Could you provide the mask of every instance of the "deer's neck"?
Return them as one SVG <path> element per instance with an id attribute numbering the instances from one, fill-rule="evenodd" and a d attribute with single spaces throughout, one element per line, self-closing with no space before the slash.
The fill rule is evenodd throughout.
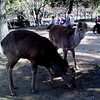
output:
<path id="1" fill-rule="evenodd" d="M 85 36 L 85 32 L 80 30 L 77 28 L 76 29 L 74 35 L 75 46 L 77 46 L 81 41 L 84 37 Z"/>

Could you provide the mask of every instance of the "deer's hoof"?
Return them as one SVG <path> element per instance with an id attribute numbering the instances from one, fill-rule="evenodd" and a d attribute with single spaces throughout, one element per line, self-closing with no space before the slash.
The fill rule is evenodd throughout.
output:
<path id="1" fill-rule="evenodd" d="M 36 94 L 39 93 L 35 90 L 31 90 L 32 94 Z"/>
<path id="2" fill-rule="evenodd" d="M 18 87 L 14 86 L 13 89 L 18 89 Z"/>
<path id="3" fill-rule="evenodd" d="M 18 95 L 14 92 L 9 95 L 11 96 L 16 96 Z"/>

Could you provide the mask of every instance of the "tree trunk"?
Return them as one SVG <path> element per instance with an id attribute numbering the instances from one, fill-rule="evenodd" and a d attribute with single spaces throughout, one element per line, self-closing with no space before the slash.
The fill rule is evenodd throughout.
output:
<path id="1" fill-rule="evenodd" d="M 8 33 L 7 21 L 6 21 L 5 17 L 0 17 L 0 42 Z"/>
<path id="2" fill-rule="evenodd" d="M 2 39 L 8 34 L 8 30 L 6 18 L 5 19 L 6 15 L 6 0 L 0 0 L 0 43 Z M 0 51 L 1 53 L 1 49 L 0 47 Z"/>
<path id="3" fill-rule="evenodd" d="M 74 0 L 70 0 L 69 11 L 72 11 L 73 10 L 73 6 Z"/>

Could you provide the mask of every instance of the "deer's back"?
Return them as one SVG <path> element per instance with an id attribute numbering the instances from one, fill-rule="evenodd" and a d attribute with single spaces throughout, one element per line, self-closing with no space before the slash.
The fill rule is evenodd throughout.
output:
<path id="1" fill-rule="evenodd" d="M 20 30 L 16 31 L 13 31 L 11 32 L 2 40 L 1 45 L 3 49 L 5 55 L 9 55 L 9 53 L 13 55 L 14 57 L 15 55 L 21 58 L 26 58 L 30 59 L 30 57 L 38 57 L 36 58 L 41 57 L 47 57 L 47 59 L 49 55 L 49 59 L 52 54 L 51 53 L 51 49 L 53 54 L 54 53 L 55 56 L 56 54 L 56 50 L 54 46 L 48 39 L 43 37 L 39 35 L 34 32 L 29 31 L 25 30 Z"/>
<path id="2" fill-rule="evenodd" d="M 70 26 L 66 27 L 59 25 L 55 25 L 50 29 L 49 34 L 50 40 L 57 46 L 62 48 L 63 46 L 64 43 L 67 47 L 69 47 L 73 39 L 75 29 L 74 29 Z"/>

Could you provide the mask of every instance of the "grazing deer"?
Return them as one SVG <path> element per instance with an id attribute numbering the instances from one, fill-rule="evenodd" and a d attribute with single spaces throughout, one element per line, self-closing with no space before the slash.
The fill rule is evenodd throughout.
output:
<path id="1" fill-rule="evenodd" d="M 60 25 L 53 25 L 52 27 L 52 25 L 47 28 L 50 28 L 49 35 L 49 37 L 53 44 L 58 48 L 63 48 L 64 56 L 65 61 L 66 59 L 68 50 L 69 50 L 73 53 L 72 54 L 74 60 L 75 68 L 78 69 L 79 69 L 79 68 L 76 63 L 75 56 L 75 49 L 74 51 L 75 48 L 81 41 L 84 37 L 87 30 L 87 24 L 84 22 L 79 22 L 76 28 L 73 28 L 70 26 L 65 27 Z"/>
<path id="2" fill-rule="evenodd" d="M 35 79 L 38 65 L 44 66 L 45 68 L 49 69 L 51 68 L 54 72 L 56 75 L 61 76 L 64 81 L 66 81 L 66 84 L 71 86 L 74 85 L 75 76 L 73 68 L 69 68 L 67 61 L 63 60 L 58 53 L 55 47 L 52 43 L 51 41 L 50 41 L 46 38 L 39 35 L 34 32 L 26 30 L 17 30 L 9 33 L 1 42 L 1 46 L 6 57 L 7 57 L 8 61 L 7 65 L 6 65 L 8 73 L 9 84 L 9 88 L 11 93 L 11 95 L 15 95 L 14 90 L 13 92 L 14 87 L 12 75 L 12 70 L 14 66 L 18 61 L 21 58 L 25 58 L 29 60 L 31 62 L 32 66 L 32 80 L 31 85 L 33 94 L 34 93 L 36 93 L 35 88 Z"/>

